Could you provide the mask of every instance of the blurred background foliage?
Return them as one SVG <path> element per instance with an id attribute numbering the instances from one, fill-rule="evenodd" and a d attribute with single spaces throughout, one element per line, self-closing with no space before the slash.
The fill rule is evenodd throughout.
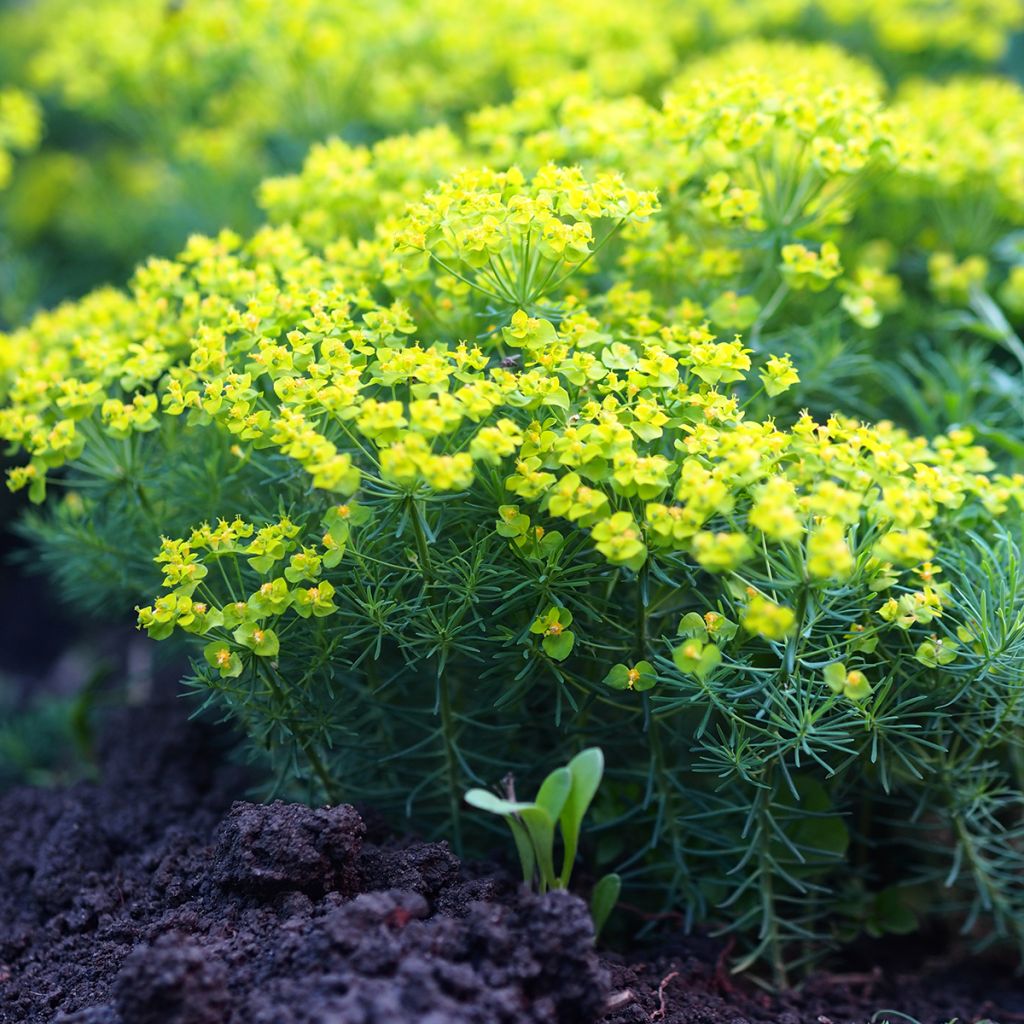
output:
<path id="1" fill-rule="evenodd" d="M 356 0 L 202 0 L 0 0 L 0 327 L 22 321 L 29 312 L 107 282 L 122 282 L 138 260 L 153 254 L 172 255 L 191 232 L 213 232 L 226 225 L 245 232 L 260 220 L 253 192 L 262 177 L 297 169 L 310 143 L 334 135 L 350 142 L 372 142 L 389 134 L 440 122 L 458 123 L 470 110 L 507 100 L 517 89 L 583 70 L 599 94 L 656 96 L 688 57 L 747 36 L 830 39 L 872 59 L 892 83 L 922 71 L 933 77 L 962 70 L 1021 67 L 1021 45 L 1010 45 L 1024 18 L 1020 0 L 649 0 L 624 5 L 613 0 Z"/>

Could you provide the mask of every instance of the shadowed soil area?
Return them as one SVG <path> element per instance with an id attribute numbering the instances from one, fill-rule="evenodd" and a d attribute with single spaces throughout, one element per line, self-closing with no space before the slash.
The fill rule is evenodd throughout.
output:
<path id="1" fill-rule="evenodd" d="M 989 1018 L 1002 1024 L 1024 1019 L 1024 991 L 1009 971 L 933 969 L 909 976 L 892 969 L 817 975 L 799 992 L 771 998 L 748 983 L 730 979 L 720 964 L 722 948 L 709 940 L 663 936 L 664 946 L 631 955 L 597 953 L 585 903 L 566 893 L 532 896 L 496 865 L 461 864 L 445 844 L 396 841 L 370 827 L 351 806 L 315 809 L 279 802 L 264 806 L 238 800 L 246 780 L 221 757 L 220 745 L 204 727 L 186 722 L 180 704 L 120 712 L 109 722 L 99 749 L 100 779 L 64 789 L 18 788 L 0 796 L 0 1021 L 75 1024 L 535 1024 L 852 1024 L 888 1007 L 928 1024 Z"/>

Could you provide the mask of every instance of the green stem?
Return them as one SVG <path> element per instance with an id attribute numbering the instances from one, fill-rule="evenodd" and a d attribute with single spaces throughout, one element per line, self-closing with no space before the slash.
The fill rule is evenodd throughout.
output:
<path id="1" fill-rule="evenodd" d="M 675 879 L 686 872 L 683 867 L 683 856 L 684 840 L 680 831 L 675 788 L 670 784 L 667 764 L 661 738 L 662 723 L 658 718 L 652 717 L 649 724 L 648 733 L 652 768 L 662 821 L 662 827 L 667 833 L 671 849 L 671 858 L 675 871 Z M 653 835 L 651 839 L 652 846 L 658 843 L 660 835 Z M 675 897 L 675 884 L 669 894 L 669 901 Z"/>
<path id="2" fill-rule="evenodd" d="M 649 561 L 645 561 L 637 574 L 636 621 L 637 661 L 647 660 L 649 645 L 648 610 L 649 595 L 648 591 L 650 578 Z"/>
<path id="3" fill-rule="evenodd" d="M 772 795 L 775 789 L 771 784 L 772 771 L 770 767 L 765 776 L 766 787 L 759 795 L 759 833 L 758 840 L 760 861 L 759 880 L 762 908 L 762 919 L 760 935 L 768 952 L 773 972 L 773 983 L 777 989 L 788 989 L 788 978 L 778 926 L 774 887 L 774 875 L 770 852 L 772 830 L 766 819 L 770 816 Z"/>
<path id="4" fill-rule="evenodd" d="M 431 582 L 432 570 L 427 537 L 423 526 L 421 505 L 410 495 L 407 507 L 411 519 L 421 571 L 425 582 Z"/>
<path id="5" fill-rule="evenodd" d="M 471 288 L 500 303 L 504 301 L 501 296 L 496 295 L 480 285 L 479 281 L 474 281 L 467 278 L 458 272 L 432 253 L 428 252 L 430 258 L 440 266 L 443 270 Z"/>
<path id="6" fill-rule="evenodd" d="M 448 789 L 452 842 L 456 854 L 461 856 L 463 849 L 461 822 L 461 803 L 462 795 L 459 783 L 459 776 L 455 751 L 456 738 L 455 733 L 455 724 L 452 708 L 451 691 L 446 671 L 442 670 L 438 677 L 438 698 Z"/>
<path id="7" fill-rule="evenodd" d="M 318 753 L 314 748 L 311 741 L 297 725 L 293 716 L 289 715 L 287 720 L 289 730 L 309 763 L 310 767 L 322 786 L 327 802 L 333 805 L 340 803 L 340 792 Z M 274 676 L 273 670 L 260 659 L 258 667 L 263 673 L 274 695 L 285 708 L 290 704 Z"/>
<path id="8" fill-rule="evenodd" d="M 340 792 L 319 755 L 309 742 L 308 738 L 300 738 L 299 742 L 304 754 L 309 762 L 311 768 L 323 787 L 325 795 L 329 804 L 334 805 L 340 803 Z"/>
<path id="9" fill-rule="evenodd" d="M 595 258 L 608 243 L 619 231 L 625 223 L 624 219 L 616 222 L 606 235 L 582 261 L 577 264 L 573 264 L 567 272 L 553 283 L 549 283 L 552 276 L 551 272 L 541 287 L 532 297 L 531 301 L 535 303 L 549 293 L 556 290 L 570 277 L 579 271 Z M 558 266 L 557 261 L 554 266 Z"/>

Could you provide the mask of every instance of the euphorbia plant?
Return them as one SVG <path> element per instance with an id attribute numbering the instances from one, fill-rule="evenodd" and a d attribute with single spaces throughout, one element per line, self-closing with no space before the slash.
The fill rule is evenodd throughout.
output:
<path id="1" fill-rule="evenodd" d="M 793 73 L 775 46 L 738 51 L 768 67 L 738 70 L 720 55 L 660 109 L 642 101 L 556 100 L 533 129 L 516 104 L 480 120 L 507 127 L 503 160 L 483 168 L 477 121 L 450 154 L 459 174 L 440 186 L 422 179 L 422 139 L 410 139 L 407 188 L 369 191 L 348 235 L 325 241 L 307 217 L 253 235 L 193 239 L 178 258 L 142 266 L 127 293 L 107 291 L 48 314 L 6 340 L 0 433 L 25 456 L 10 481 L 42 501 L 49 481 L 71 495 L 33 521 L 44 555 L 64 579 L 94 600 L 139 604 L 139 622 L 155 639 L 178 635 L 194 646 L 193 693 L 237 722 L 274 786 L 314 799 L 366 799 L 464 847 L 462 793 L 597 743 L 610 761 L 594 816 L 596 865 L 620 868 L 639 898 L 684 907 L 693 918 L 722 920 L 745 941 L 744 964 L 767 959 L 777 976 L 851 931 L 858 897 L 909 913 L 922 902 L 970 927 L 981 916 L 1008 937 L 1021 938 L 1020 757 L 1024 620 L 1016 535 L 1024 479 L 988 454 L 970 423 L 943 421 L 945 402 L 929 439 L 862 412 L 857 392 L 806 388 L 803 365 L 861 346 L 881 363 L 903 346 L 905 324 L 949 329 L 947 302 L 978 300 L 978 265 L 935 260 L 933 290 L 906 235 L 929 239 L 902 219 L 877 246 L 873 186 L 904 190 L 907 222 L 928 202 L 952 202 L 913 157 L 914 136 L 886 104 L 878 77 L 830 48 L 811 48 Z M 1011 153 L 989 183 L 1004 233 L 1017 223 Z M 629 131 L 598 131 L 606 114 Z"/>

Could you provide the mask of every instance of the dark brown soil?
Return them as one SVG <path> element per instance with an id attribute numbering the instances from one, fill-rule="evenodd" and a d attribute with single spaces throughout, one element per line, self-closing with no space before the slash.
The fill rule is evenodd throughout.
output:
<path id="1" fill-rule="evenodd" d="M 353 808 L 310 809 L 300 805 L 233 802 L 243 786 L 237 771 L 223 766 L 206 732 L 182 722 L 180 709 L 153 708 L 124 714 L 114 721 L 101 748 L 101 780 L 64 790 L 18 789 L 0 797 L 0 1021 L 90 1024 L 645 1024 L 859 1024 L 887 1007 L 929 1024 L 989 1018 L 1002 1024 L 1024 1021 L 1024 992 L 1011 976 L 972 970 L 902 978 L 883 969 L 843 978 L 821 975 L 799 993 L 773 999 L 728 977 L 717 962 L 722 950 L 707 940 L 679 940 L 654 956 L 602 957 L 595 952 L 588 914 L 582 901 L 561 892 L 538 898 L 517 887 L 500 869 L 460 864 L 444 844 L 394 843 L 371 832 Z"/>

